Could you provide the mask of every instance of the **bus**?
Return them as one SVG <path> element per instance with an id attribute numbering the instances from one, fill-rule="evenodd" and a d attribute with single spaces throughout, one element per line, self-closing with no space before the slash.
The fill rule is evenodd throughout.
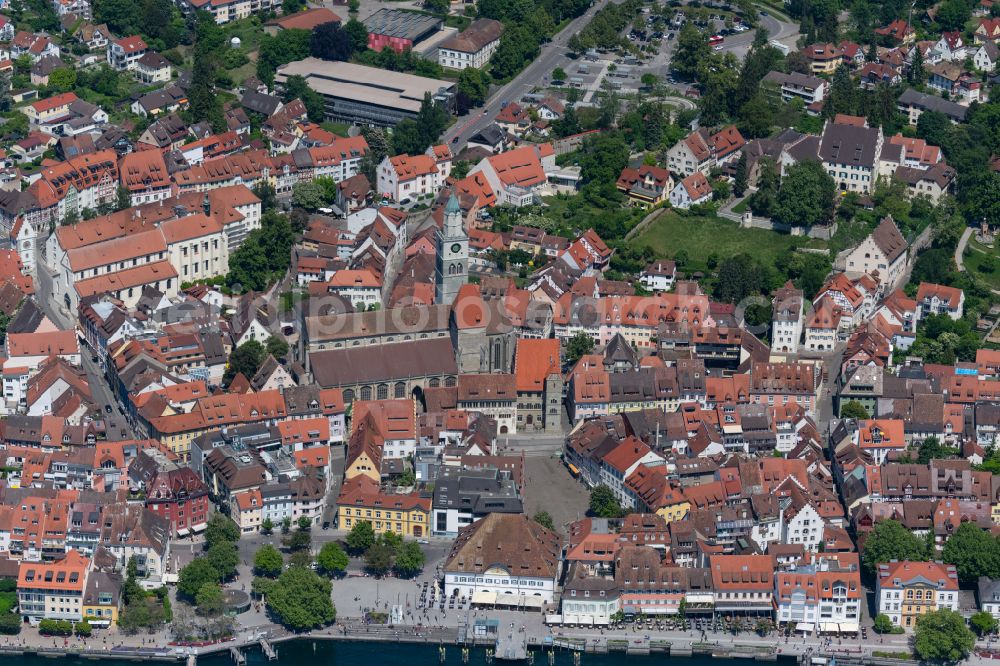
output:
<path id="1" fill-rule="evenodd" d="M 708 42 L 711 47 L 714 47 L 723 43 L 724 37 L 718 35 L 714 35 L 709 38 Z"/>

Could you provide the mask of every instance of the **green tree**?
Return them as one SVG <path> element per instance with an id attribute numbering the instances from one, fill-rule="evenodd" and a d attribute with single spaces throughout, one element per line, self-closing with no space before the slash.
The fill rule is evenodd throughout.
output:
<path id="1" fill-rule="evenodd" d="M 267 340 L 265 345 L 267 353 L 273 356 L 277 359 L 281 359 L 286 358 L 289 352 L 289 345 L 285 339 L 271 334 Z"/>
<path id="2" fill-rule="evenodd" d="M 194 63 L 188 94 L 189 107 L 188 112 L 189 117 L 200 120 L 207 120 L 216 132 L 225 132 L 227 128 L 222 110 L 222 100 L 216 93 L 216 84 L 218 52 L 225 44 L 225 39 L 221 29 L 216 23 L 212 15 L 205 11 L 198 11 L 196 17 L 196 37 L 193 58 Z"/>
<path id="3" fill-rule="evenodd" d="M 841 64 L 835 72 L 829 90 L 829 94 L 823 106 L 823 115 L 828 118 L 832 118 L 837 114 L 847 114 L 852 115 L 857 113 L 858 90 L 846 66 Z"/>
<path id="4" fill-rule="evenodd" d="M 368 155 L 371 156 L 376 165 L 392 152 L 392 147 L 388 136 L 383 128 L 366 126 L 361 128 L 361 134 L 365 139 L 368 145 Z M 376 182 L 373 178 L 371 182 Z"/>
<path id="5" fill-rule="evenodd" d="M 974 614 L 970 617 L 970 625 L 977 635 L 981 637 L 987 635 L 996 633 L 998 628 L 998 622 L 989 611 L 981 611 Z"/>
<path id="6" fill-rule="evenodd" d="M 917 49 L 914 53 L 910 68 L 908 72 L 907 77 L 910 83 L 918 85 L 922 85 L 926 77 L 926 73 L 924 67 L 924 62 L 923 55 L 920 49 Z"/>
<path id="7" fill-rule="evenodd" d="M 310 86 L 304 77 L 297 75 L 289 76 L 284 85 L 283 99 L 286 103 L 300 98 L 306 108 L 309 118 L 312 122 L 319 123 L 325 121 L 325 103 L 323 97 Z"/>
<path id="8" fill-rule="evenodd" d="M 416 123 L 419 127 L 422 146 L 416 153 L 422 153 L 428 147 L 437 142 L 439 137 L 447 126 L 449 119 L 447 112 L 431 96 L 429 92 L 425 94 L 416 118 Z"/>
<path id="9" fill-rule="evenodd" d="M 375 543 L 376 539 L 372 524 L 368 521 L 357 521 L 352 527 L 345 540 L 346 545 L 349 551 L 354 554 L 360 554 L 366 552 Z"/>
<path id="10" fill-rule="evenodd" d="M 178 578 L 178 593 L 189 600 L 194 600 L 201 587 L 207 583 L 218 583 L 221 579 L 220 574 L 207 558 L 200 557 L 193 560 L 180 570 Z"/>
<path id="11" fill-rule="evenodd" d="M 210 582 L 206 582 L 197 592 L 195 599 L 198 614 L 208 617 L 212 617 L 220 615 L 224 609 L 224 601 L 222 588 L 218 583 Z"/>
<path id="12" fill-rule="evenodd" d="M 774 123 L 774 115 L 771 105 L 762 94 L 758 94 L 741 107 L 739 114 L 739 128 L 742 134 L 748 138 L 755 138 L 766 137 L 771 133 L 771 129 Z"/>
<path id="13" fill-rule="evenodd" d="M 460 71 L 457 84 L 457 90 L 459 94 L 464 96 L 469 107 L 476 107 L 482 105 L 489 95 L 490 79 L 486 73 L 479 69 L 472 67 L 468 67 Z"/>
<path id="14" fill-rule="evenodd" d="M 966 23 L 971 19 L 971 6 L 962 0 L 944 0 L 939 7 L 935 17 L 935 19 L 942 30 L 947 31 L 963 31 Z"/>
<path id="15" fill-rule="evenodd" d="M 389 530 L 379 535 L 377 542 L 382 543 L 388 546 L 392 554 L 395 555 L 403 545 L 403 537 L 399 534 Z"/>
<path id="16" fill-rule="evenodd" d="M 603 518 L 619 518 L 623 513 L 622 508 L 612 489 L 606 485 L 602 484 L 593 488 L 590 495 L 589 510 L 592 515 Z"/>
<path id="17" fill-rule="evenodd" d="M 981 575 L 993 578 L 1000 577 L 1000 543 L 990 532 L 981 528 L 973 522 L 962 522 L 945 544 L 942 551 L 943 561 L 956 567 L 960 582 L 967 585 L 975 583 Z"/>
<path id="18" fill-rule="evenodd" d="M 920 658 L 928 661 L 955 662 L 961 661 L 968 656 L 975 644 L 975 637 L 966 624 L 964 618 L 957 612 L 946 608 L 926 613 L 918 618 L 914 634 L 914 648 Z"/>
<path id="19" fill-rule="evenodd" d="M 237 374 L 241 373 L 249 379 L 255 375 L 266 358 L 268 350 L 256 340 L 249 340 L 236 348 L 231 354 L 223 378 L 223 384 L 228 385 Z M 232 521 L 228 521 L 238 533 L 238 529 Z"/>
<path id="20" fill-rule="evenodd" d="M 297 530 L 283 537 L 283 543 L 290 551 L 295 552 L 309 549 L 311 545 L 311 535 L 309 531 L 303 530 Z"/>
<path id="21" fill-rule="evenodd" d="M 354 53 L 359 53 L 367 49 L 368 39 L 368 32 L 363 23 L 352 17 L 343 27 L 343 31 L 347 34 L 351 41 L 352 49 Z"/>
<path id="22" fill-rule="evenodd" d="M 349 563 L 348 557 L 339 544 L 335 542 L 327 542 L 320 550 L 317 556 L 316 561 L 320 571 L 330 576 L 339 576 L 343 575 L 347 568 Z"/>
<path id="23" fill-rule="evenodd" d="M 378 540 L 365 552 L 365 569 L 374 576 L 380 577 L 386 574 L 393 566 L 393 549 L 386 541 Z"/>
<path id="24" fill-rule="evenodd" d="M 673 70 L 679 75 L 688 79 L 695 78 L 703 64 L 711 59 L 712 52 L 708 42 L 707 35 L 697 28 L 692 21 L 687 21 L 681 29 L 677 39 L 677 46 L 671 62 Z"/>
<path id="25" fill-rule="evenodd" d="M 595 344 L 593 338 L 588 334 L 584 332 L 580 332 L 575 335 L 566 342 L 565 359 L 567 364 L 571 366 L 576 364 L 582 356 L 592 353 Z"/>
<path id="26" fill-rule="evenodd" d="M 273 545 L 265 544 L 255 552 L 254 563 L 254 571 L 255 575 L 271 578 L 275 578 L 279 576 L 284 567 L 284 563 L 282 555 Z"/>
<path id="27" fill-rule="evenodd" d="M 582 127 L 574 105 L 570 104 L 565 107 L 563 116 L 553 123 L 553 129 L 558 137 L 565 137 L 580 133 L 582 131 Z"/>
<path id="28" fill-rule="evenodd" d="M 220 576 L 223 580 L 228 579 L 235 575 L 239 561 L 239 554 L 236 544 L 232 542 L 223 541 L 214 544 L 206 551 L 205 557 L 217 571 Z"/>
<path id="29" fill-rule="evenodd" d="M 893 632 L 894 626 L 888 615 L 880 614 L 875 618 L 873 627 L 876 633 L 887 634 Z"/>
<path id="30" fill-rule="evenodd" d="M 222 542 L 235 543 L 239 541 L 240 537 L 240 529 L 234 522 L 221 513 L 214 513 L 208 522 L 205 532 L 205 542 L 208 549 L 217 544 Z"/>
<path id="31" fill-rule="evenodd" d="M 564 81 L 568 78 L 565 70 L 560 67 L 556 67 L 551 74 L 551 78 L 554 80 L 560 80 Z"/>
<path id="32" fill-rule="evenodd" d="M 329 580 L 322 578 L 308 568 L 294 567 L 283 572 L 275 584 L 271 586 L 266 605 L 284 627 L 297 632 L 306 631 L 331 624 L 336 619 L 336 612 L 331 599 L 331 586 Z"/>
<path id="33" fill-rule="evenodd" d="M 841 406 L 840 413 L 840 418 L 849 418 L 865 420 L 871 418 L 864 406 L 859 402 L 855 400 L 851 400 Z"/>
<path id="34" fill-rule="evenodd" d="M 836 192 L 836 185 L 833 179 L 819 162 L 810 160 L 797 163 L 790 167 L 781 182 L 776 204 L 772 217 L 775 221 L 794 226 L 810 226 L 829 222 L 833 216 Z"/>
<path id="35" fill-rule="evenodd" d="M 425 555 L 417 542 L 413 541 L 407 541 L 397 550 L 394 561 L 393 567 L 395 572 L 402 578 L 409 578 L 418 574 L 423 568 L 425 561 Z"/>
<path id="36" fill-rule="evenodd" d="M 719 301 L 731 303 L 738 303 L 751 296 L 758 296 L 769 290 L 769 277 L 767 269 L 749 255 L 744 253 L 725 259 L 720 265 L 713 295 Z"/>
<path id="37" fill-rule="evenodd" d="M 311 529 L 312 525 L 312 520 L 307 516 L 300 516 L 297 522 L 298 529 L 301 531 L 307 531 Z"/>
<path id="38" fill-rule="evenodd" d="M 276 67 L 296 60 L 300 60 L 310 55 L 311 32 L 303 29 L 289 29 L 280 31 L 276 36 L 261 35 L 256 68 L 256 72 L 261 81 L 269 85 L 273 83 Z"/>
<path id="39" fill-rule="evenodd" d="M 20 615 L 10 612 L 3 613 L 0 613 L 0 635 L 16 635 L 20 632 L 22 624 Z"/>
<path id="40" fill-rule="evenodd" d="M 77 81 L 77 74 L 75 68 L 69 67 L 63 67 L 53 70 L 49 76 L 49 87 L 55 90 L 62 92 L 70 91 L 75 88 Z"/>
<path id="41" fill-rule="evenodd" d="M 615 184 L 622 169 L 627 166 L 631 150 L 623 137 L 613 132 L 602 132 L 585 139 L 577 157 L 581 172 L 582 190 L 585 198 L 596 205 L 607 205 L 607 202 L 617 202 L 621 197 Z"/>
<path id="42" fill-rule="evenodd" d="M 494 77 L 499 80 L 507 79 L 520 71 L 524 66 L 538 55 L 539 49 L 538 41 L 530 28 L 522 25 L 514 25 L 509 27 L 503 32 L 497 49 L 491 59 L 491 70 Z"/>
<path id="43" fill-rule="evenodd" d="M 532 516 L 532 520 L 540 525 L 550 530 L 555 530 L 553 520 L 551 516 L 547 511 L 542 510 L 537 512 Z"/>
<path id="44" fill-rule="evenodd" d="M 413 155 L 422 153 L 427 147 L 423 138 L 420 126 L 414 120 L 407 118 L 397 124 L 393 130 L 392 139 L 392 147 L 393 151 L 396 155 L 405 154 Z"/>
<path id="45" fill-rule="evenodd" d="M 738 197 L 742 197 L 746 192 L 748 185 L 748 164 L 746 152 L 741 151 L 740 157 L 737 162 L 735 172 L 733 188 L 733 194 Z"/>
<path id="46" fill-rule="evenodd" d="M 884 520 L 877 523 L 865 541 L 862 557 L 862 564 L 872 577 L 877 574 L 879 564 L 895 560 L 925 561 L 928 555 L 925 543 L 896 520 Z"/>
<path id="47" fill-rule="evenodd" d="M 959 450 L 953 447 L 943 446 L 938 438 L 931 436 L 924 439 L 918 447 L 918 464 L 926 464 L 935 459 L 946 459 L 955 457 L 959 454 Z"/>
<path id="48" fill-rule="evenodd" d="M 89 622 L 85 620 L 77 622 L 74 626 L 74 633 L 78 636 L 84 638 L 90 637 L 92 634 L 92 628 Z"/>
<path id="49" fill-rule="evenodd" d="M 121 594 L 122 600 L 126 605 L 147 596 L 138 581 L 138 564 L 134 556 L 129 558 L 126 569 L 126 578 L 121 590 Z"/>
<path id="50" fill-rule="evenodd" d="M 271 210 L 277 207 L 277 197 L 275 189 L 270 183 L 263 181 L 253 186 L 252 191 L 261 201 L 261 206 L 262 210 Z"/>
<path id="51" fill-rule="evenodd" d="M 348 33 L 336 21 L 316 26 L 313 30 L 310 45 L 311 55 L 317 58 L 330 61 L 345 61 L 350 59 L 354 51 L 354 41 L 352 35 Z"/>
<path id="52" fill-rule="evenodd" d="M 289 557 L 289 567 L 310 568 L 314 562 L 311 551 L 309 548 L 293 550 Z"/>
<path id="53" fill-rule="evenodd" d="M 762 158 L 758 183 L 758 189 L 748 199 L 748 205 L 755 214 L 765 217 L 770 217 L 777 207 L 777 198 L 780 187 L 780 181 L 778 169 L 774 162 L 768 158 Z"/>

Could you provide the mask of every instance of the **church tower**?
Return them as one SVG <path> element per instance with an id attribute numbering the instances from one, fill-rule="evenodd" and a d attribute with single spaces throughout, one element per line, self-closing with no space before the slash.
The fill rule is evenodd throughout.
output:
<path id="1" fill-rule="evenodd" d="M 435 301 L 440 304 L 452 304 L 461 286 L 468 281 L 468 235 L 464 228 L 461 209 L 456 198 L 452 193 L 445 207 L 443 228 L 437 232 L 436 281 L 436 294 Z"/>

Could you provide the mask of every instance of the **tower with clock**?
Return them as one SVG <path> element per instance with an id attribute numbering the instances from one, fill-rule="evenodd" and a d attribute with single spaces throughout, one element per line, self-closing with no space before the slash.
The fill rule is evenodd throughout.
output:
<path id="1" fill-rule="evenodd" d="M 437 238 L 436 281 L 436 303 L 452 305 L 460 287 L 468 281 L 468 250 L 469 240 L 463 224 L 461 208 L 453 193 L 447 202 L 444 213 L 443 228 L 438 231 Z"/>

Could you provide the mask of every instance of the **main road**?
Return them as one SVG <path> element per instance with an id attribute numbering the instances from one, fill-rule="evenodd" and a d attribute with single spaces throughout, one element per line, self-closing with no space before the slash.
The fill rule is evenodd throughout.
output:
<path id="1" fill-rule="evenodd" d="M 598 0 L 584 14 L 574 19 L 549 42 L 542 45 L 540 53 L 533 62 L 491 96 L 483 107 L 472 110 L 465 115 L 458 118 L 456 123 L 447 129 L 442 136 L 443 142 L 451 145 L 454 138 L 458 138 L 454 145 L 459 146 L 464 145 L 471 136 L 493 123 L 494 119 L 501 109 L 504 101 L 517 101 L 546 79 L 556 67 L 566 67 L 571 60 L 568 54 L 567 44 L 571 36 L 581 31 L 600 9 L 607 5 L 610 0 Z"/>

